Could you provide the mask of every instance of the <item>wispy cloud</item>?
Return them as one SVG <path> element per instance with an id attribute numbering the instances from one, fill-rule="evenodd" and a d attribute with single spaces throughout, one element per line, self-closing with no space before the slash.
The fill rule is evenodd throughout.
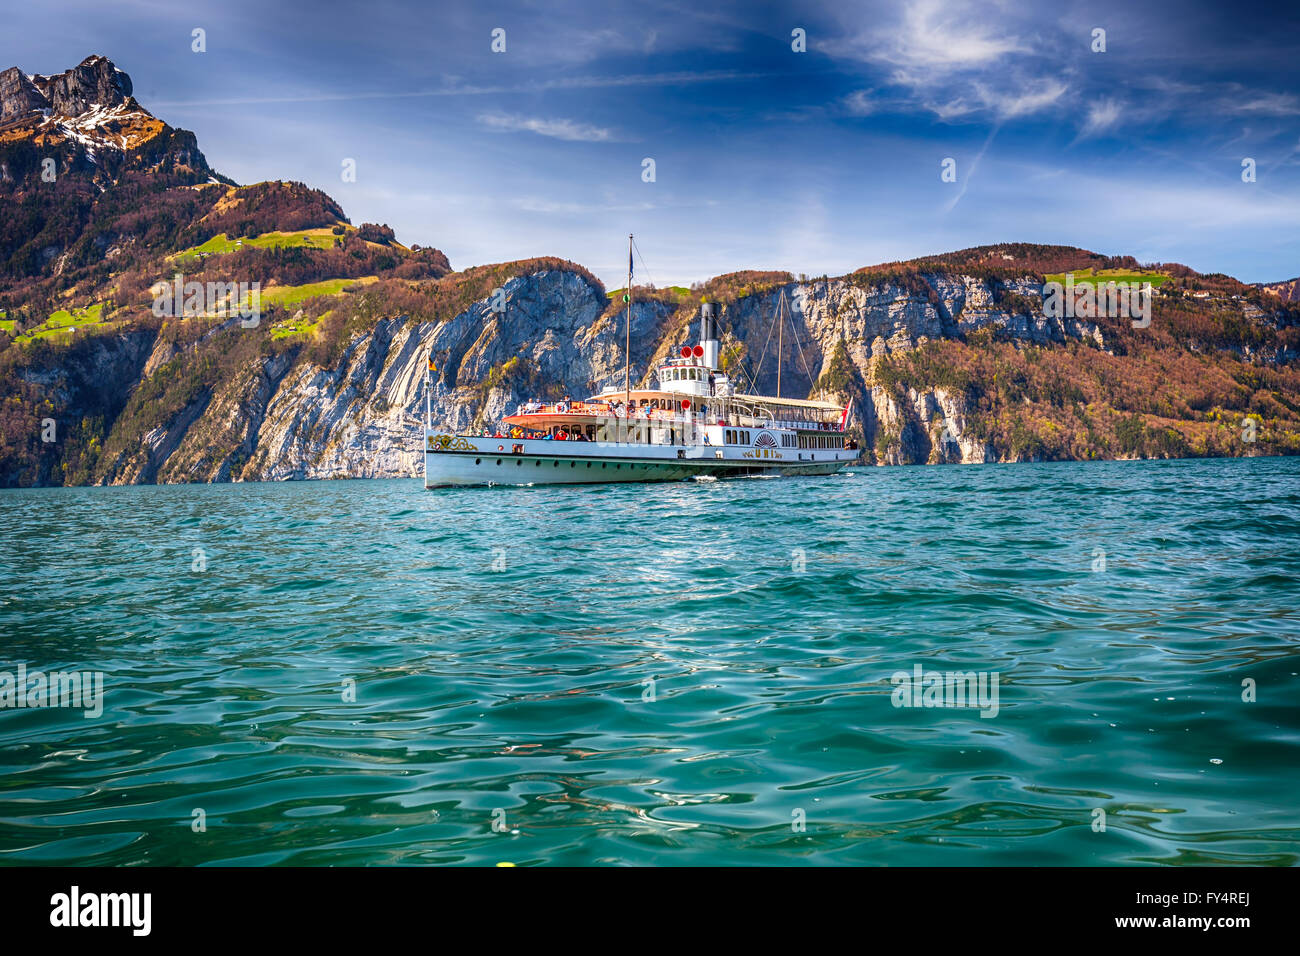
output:
<path id="1" fill-rule="evenodd" d="M 769 77 L 768 73 L 730 71 L 676 71 L 648 74 L 561 77 L 543 81 L 504 85 L 451 84 L 440 88 L 387 91 L 342 91 L 337 93 L 288 95 L 197 100 L 156 100 L 149 104 L 151 108 L 167 108 L 209 106 L 236 106 L 287 103 L 316 103 L 378 99 L 425 98 L 537 93 L 565 90 L 601 89 L 635 86 L 658 86 L 667 87 L 720 82 L 748 81 Z"/>
<path id="2" fill-rule="evenodd" d="M 963 175 L 959 175 L 960 186 L 957 195 L 943 206 L 944 214 L 950 213 L 960 202 L 967 192 L 970 184 L 977 172 L 980 162 L 988 151 L 999 131 L 999 127 L 995 127 L 990 132 L 987 138 Z"/>
<path id="3" fill-rule="evenodd" d="M 1088 107 L 1085 124 L 1080 131 L 1078 139 L 1083 139 L 1100 133 L 1114 126 L 1118 121 L 1122 113 L 1120 105 L 1116 100 L 1107 98 L 1093 103 Z"/>
<path id="4" fill-rule="evenodd" d="M 1255 91 L 1238 87 L 1219 100 L 1220 109 L 1224 112 L 1241 115 L 1291 116 L 1300 115 L 1300 98 L 1293 94 Z"/>
<path id="5" fill-rule="evenodd" d="M 974 87 L 981 103 L 1001 119 L 1009 119 L 1031 114 L 1055 105 L 1067 89 L 1066 85 L 1056 80 L 1048 79 L 1028 85 L 1032 88 L 1021 87 L 1012 91 L 999 90 L 978 82 Z"/>
<path id="6" fill-rule="evenodd" d="M 1059 66 L 1048 76 L 1042 57 L 1028 40 L 1009 32 L 1008 24 L 1018 21 L 999 15 L 987 5 L 951 0 L 918 0 L 905 6 L 898 20 L 875 24 L 850 38 L 827 43 L 828 52 L 835 58 L 860 61 L 887 71 L 887 85 L 895 91 L 882 97 L 894 108 L 929 111 L 945 123 L 980 117 L 1003 121 L 1029 115 L 1055 106 L 1068 91 L 1068 85 L 1057 77 Z M 863 94 L 854 93 L 844 103 L 851 113 L 869 105 Z M 879 94 L 874 101 L 877 106 L 883 100 Z"/>
<path id="7" fill-rule="evenodd" d="M 950 99 L 937 99 L 924 96 L 918 106 L 935 114 L 941 122 L 951 122 L 978 115 L 991 116 L 998 122 L 1029 115 L 1055 106 L 1068 90 L 1067 85 L 1055 80 L 1044 80 L 1036 82 L 1027 82 L 1009 90 L 996 89 L 982 82 L 973 82 L 969 87 L 971 94 Z"/>
<path id="8" fill-rule="evenodd" d="M 964 98 L 959 97 L 951 100 L 944 101 L 924 100 L 923 108 L 934 113 L 942 122 L 951 122 L 965 117 L 978 111 L 978 107 Z"/>
<path id="9" fill-rule="evenodd" d="M 551 119 L 499 113 L 480 114 L 477 119 L 481 125 L 498 132 L 531 132 L 539 135 L 568 141 L 607 142 L 615 138 L 612 130 L 566 119 Z"/>
<path id="10" fill-rule="evenodd" d="M 966 4 L 936 0 L 920 0 L 907 6 L 904 10 L 901 24 L 880 32 L 873 32 L 868 38 L 869 57 L 910 71 L 947 72 L 991 65 L 1007 54 L 1024 52 L 1026 48 L 1022 41 L 999 30 L 1000 18 L 990 16 L 990 11 Z"/>
<path id="11" fill-rule="evenodd" d="M 852 115 L 859 116 L 869 115 L 877 111 L 879 104 L 870 97 L 875 91 L 869 88 L 852 92 L 844 98 L 843 105 L 846 111 Z"/>

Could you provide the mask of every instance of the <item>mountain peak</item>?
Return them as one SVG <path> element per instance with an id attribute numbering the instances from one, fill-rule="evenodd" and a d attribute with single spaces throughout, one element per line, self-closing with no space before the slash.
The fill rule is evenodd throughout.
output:
<path id="1" fill-rule="evenodd" d="M 94 108 L 109 109 L 126 104 L 130 100 L 133 88 L 129 75 L 117 68 L 110 59 L 101 55 L 91 55 L 73 68 L 56 75 L 24 74 L 16 65 L 0 73 L 0 125 L 27 118 L 37 113 L 60 118 L 79 117 Z"/>
<path id="2" fill-rule="evenodd" d="M 54 146 L 72 140 L 91 151 L 92 158 L 96 149 L 106 148 L 122 151 L 137 149 L 163 132 L 167 128 L 135 100 L 131 78 L 106 57 L 96 54 L 87 57 L 77 66 L 56 75 L 26 74 L 16 66 L 0 72 L 0 142 L 27 139 L 42 146 Z"/>

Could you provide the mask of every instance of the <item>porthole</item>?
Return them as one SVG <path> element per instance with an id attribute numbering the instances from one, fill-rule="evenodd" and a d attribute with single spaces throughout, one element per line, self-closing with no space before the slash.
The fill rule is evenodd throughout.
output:
<path id="1" fill-rule="evenodd" d="M 476 457 L 475 461 L 475 465 L 477 465 L 481 464 L 481 459 L 477 459 Z"/>
<path id="2" fill-rule="evenodd" d="M 499 466 L 502 464 L 502 459 L 497 459 L 496 461 L 496 465 Z"/>

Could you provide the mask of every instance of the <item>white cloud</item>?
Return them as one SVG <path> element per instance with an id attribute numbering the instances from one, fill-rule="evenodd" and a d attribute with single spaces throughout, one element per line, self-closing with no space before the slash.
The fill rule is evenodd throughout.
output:
<path id="1" fill-rule="evenodd" d="M 504 132 L 531 132 L 544 136 L 568 141 L 605 142 L 614 139 L 612 130 L 581 123 L 567 119 L 547 119 L 509 114 L 481 114 L 477 119 L 479 123 L 495 131 Z"/>
<path id="2" fill-rule="evenodd" d="M 844 98 L 843 103 L 846 110 L 852 115 L 861 116 L 869 115 L 877 111 L 879 105 L 870 98 L 874 90 L 870 89 L 865 89 L 852 92 Z"/>
<path id="3" fill-rule="evenodd" d="M 959 98 L 946 102 L 926 101 L 925 108 L 935 113 L 940 120 L 946 122 L 961 118 L 977 111 L 978 107 L 971 104 L 963 98 Z"/>
<path id="4" fill-rule="evenodd" d="M 982 83 L 975 84 L 974 88 L 981 102 L 998 116 L 1005 119 L 1031 114 L 1054 105 L 1067 90 L 1067 85 L 1055 80 L 1043 80 L 1033 86 L 1036 88 L 1028 89 L 1022 86 L 1010 93 L 994 89 Z"/>
<path id="5" fill-rule="evenodd" d="M 876 107 L 884 98 L 909 108 L 929 110 L 946 123 L 979 114 L 1000 121 L 1024 116 L 1055 106 L 1068 91 L 1066 83 L 1045 72 L 1048 65 L 1029 41 L 1012 33 L 1007 25 L 1022 22 L 989 4 L 946 0 L 917 0 L 904 6 L 899 17 L 888 23 L 873 22 L 867 30 L 849 34 L 853 39 L 827 42 L 826 47 L 831 56 L 862 61 L 888 69 L 890 86 L 903 89 L 891 98 L 876 94 Z M 844 103 L 852 113 L 871 105 L 863 93 L 854 93 Z M 1060 72 L 1058 63 L 1051 73 Z"/>
<path id="6" fill-rule="evenodd" d="M 1018 85 L 1014 90 L 1004 91 L 979 82 L 972 84 L 973 98 L 962 96 L 947 100 L 927 98 L 922 101 L 922 107 L 934 113 L 943 122 L 959 120 L 976 113 L 991 113 L 999 122 L 1034 113 L 1055 105 L 1068 90 L 1066 85 L 1054 80 L 1046 80 L 1035 84 L 1031 83 Z"/>
<path id="7" fill-rule="evenodd" d="M 1241 114 L 1255 114 L 1277 116 L 1300 115 L 1300 98 L 1292 94 L 1274 93 L 1258 93 L 1251 91 L 1243 90 L 1239 93 L 1230 94 L 1221 100 L 1221 108 L 1226 112 Z"/>
<path id="8" fill-rule="evenodd" d="M 999 34 L 995 25 L 1001 20 L 987 9 L 973 9 L 966 5 L 938 0 L 920 0 L 909 5 L 904 11 L 902 23 L 876 38 L 872 58 L 910 70 L 920 70 L 933 73 L 990 66 L 1009 53 L 1024 52 L 1024 46 L 1017 38 Z"/>
<path id="9" fill-rule="evenodd" d="M 1111 127 L 1118 121 L 1121 114 L 1121 109 L 1119 103 L 1112 99 L 1105 99 L 1093 103 L 1088 107 L 1086 121 L 1080 133 L 1080 138 L 1091 136 L 1101 132 Z"/>

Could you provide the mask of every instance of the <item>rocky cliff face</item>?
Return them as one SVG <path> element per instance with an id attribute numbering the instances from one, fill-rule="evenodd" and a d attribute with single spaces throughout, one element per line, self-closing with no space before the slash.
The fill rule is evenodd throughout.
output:
<path id="1" fill-rule="evenodd" d="M 1259 284 L 1261 288 L 1273 293 L 1283 302 L 1300 302 L 1300 277 L 1280 282 Z"/>
<path id="2" fill-rule="evenodd" d="M 321 367 L 295 351 L 252 357 L 216 388 L 198 390 L 168 423 L 150 429 L 119 458 L 102 464 L 97 481 L 111 483 L 412 476 L 422 469 L 420 430 L 424 414 L 426 355 L 433 353 L 439 369 L 430 379 L 429 397 L 434 425 L 449 432 L 474 432 L 493 424 L 522 401 L 543 395 L 584 397 L 623 380 L 623 311 L 610 312 L 601 290 L 574 272 L 548 269 L 505 284 L 505 313 L 492 312 L 490 299 L 481 300 L 448 321 L 435 324 L 398 316 L 380 319 L 370 330 L 352 336 L 334 367 Z M 881 447 L 880 463 L 979 462 L 998 460 L 990 444 L 967 435 L 964 399 L 941 388 L 908 391 L 902 400 L 880 386 L 869 386 L 872 359 L 964 330 L 992 327 L 1028 342 L 1102 341 L 1096 325 L 1021 317 L 993 307 L 990 288 L 970 277 L 935 275 L 936 301 L 891 285 L 863 288 L 843 279 L 785 286 L 792 320 L 781 373 L 783 394 L 804 397 L 829 370 L 837 347 L 843 343 L 853 370 L 850 383 L 825 393 L 852 404 L 867 448 Z M 722 314 L 725 341 L 742 347 L 750 358 L 740 366 L 744 386 L 763 393 L 776 392 L 776 344 L 771 331 L 780 288 L 741 299 Z M 662 301 L 634 302 L 632 333 L 633 382 L 642 382 L 654 361 L 698 336 L 698 324 Z M 161 340 L 145 364 L 146 378 L 173 363 L 194 360 Z M 230 323 L 212 332 L 214 348 L 219 338 L 253 335 Z"/>
<path id="3" fill-rule="evenodd" d="M 0 71 L 0 192 L 19 190 L 33 156 L 57 159 L 56 175 L 85 176 L 103 188 L 126 168 L 155 169 L 164 164 L 190 171 L 202 180 L 212 174 L 191 132 L 174 129 L 155 117 L 134 99 L 131 78 L 103 56 L 90 56 L 74 68 L 55 75 L 25 74 L 16 66 Z"/>
<path id="4" fill-rule="evenodd" d="M 851 404 L 867 450 L 878 448 L 881 464 L 974 463 L 1000 459 L 993 446 L 968 434 L 966 399 L 959 393 L 941 388 L 907 390 L 904 400 L 871 383 L 873 360 L 912 350 L 925 343 L 986 329 L 1012 341 L 1043 346 L 1074 340 L 1098 348 L 1105 346 L 1101 328 L 1087 320 L 1057 319 L 1015 312 L 994 303 L 998 293 L 988 281 L 961 274 L 934 273 L 921 276 L 930 289 L 925 295 L 887 282 L 864 286 L 842 278 L 785 286 L 797 341 L 787 341 L 781 376 L 783 394 L 800 398 L 819 391 L 816 385 L 830 374 L 837 347 L 841 345 L 852 370 L 843 384 L 820 390 L 822 397 Z M 753 391 L 773 395 L 777 388 L 775 341 L 767 341 L 768 356 L 761 365 L 756 361 L 764 349 L 781 289 L 740 300 L 725 311 L 723 325 L 755 360 L 750 371 Z M 1002 292 L 1037 298 L 1039 287 L 1027 279 L 1002 284 Z M 687 341 L 689 331 L 683 328 L 672 346 Z"/>
<path id="5" fill-rule="evenodd" d="M 84 343 L 79 359 L 25 372 L 27 387 L 46 391 L 59 421 L 76 421 L 89 438 L 79 459 L 36 475 L 0 475 L 5 484 L 83 482 L 109 484 L 416 476 L 420 473 L 427 356 L 437 360 L 428 388 L 433 423 L 445 432 L 476 433 L 528 398 L 590 395 L 624 379 L 624 315 L 577 266 L 517 271 L 500 289 L 440 321 L 381 310 L 325 351 L 318 335 L 274 342 L 264 328 L 244 330 L 236 318 L 213 326 L 187 342 L 171 334 L 126 333 L 114 348 Z M 1224 374 L 1259 382 L 1260 366 L 1208 365 L 1188 351 L 1164 352 L 1156 362 L 1125 356 L 1127 327 L 1047 318 L 1024 304 L 1038 292 L 1033 282 L 986 279 L 958 272 L 935 272 L 898 280 L 857 276 L 766 286 L 727 298 L 720 317 L 724 360 L 743 391 L 776 393 L 777 373 L 773 318 L 783 293 L 789 310 L 781 369 L 781 394 L 792 397 L 820 396 L 849 404 L 865 462 L 880 464 L 971 463 L 1128 455 L 1252 454 L 1260 449 L 1229 445 L 1245 410 L 1272 408 L 1263 392 L 1252 400 L 1229 381 L 1223 394 L 1243 412 L 1219 413 L 1191 393 L 1203 377 Z M 631 340 L 633 383 L 642 383 L 659 358 L 698 337 L 697 300 L 662 296 L 633 303 Z M 1145 401 L 1167 420 L 1187 417 L 1144 385 L 1153 368 L 1183 376 L 1176 389 L 1210 412 L 1182 437 L 1107 405 L 1113 394 L 1128 408 Z M 940 364 L 954 347 L 988 362 L 960 374 Z M 1271 447 L 1284 452 L 1292 446 L 1283 431 Z M 357 307 L 365 292 L 334 308 Z M 98 420 L 92 388 L 101 396 Z"/>
<path id="6" fill-rule="evenodd" d="M 32 75 L 31 82 L 44 98 L 56 116 L 73 117 L 86 113 L 93 107 L 108 109 L 125 103 L 132 93 L 132 84 L 128 75 L 115 67 L 111 61 L 101 55 L 89 56 L 77 66 L 65 72 L 49 76 Z"/>
<path id="7" fill-rule="evenodd" d="M 585 395 L 623 379 L 623 323 L 602 317 L 606 304 L 602 291 L 574 272 L 549 270 L 513 280 L 504 285 L 506 312 L 492 312 L 490 299 L 480 301 L 447 322 L 433 324 L 399 316 L 379 320 L 371 330 L 351 338 L 337 364 L 326 369 L 291 352 L 253 358 L 217 390 L 199 392 L 167 426 L 154 428 L 122 460 L 107 463 L 98 481 L 115 484 L 168 481 L 280 480 L 310 478 L 411 476 L 422 468 L 420 431 L 425 413 L 426 357 L 432 352 L 440 366 L 428 383 L 434 423 L 450 431 L 479 430 L 536 393 Z M 633 362 L 644 363 L 656 346 L 671 309 L 653 301 L 633 308 Z M 145 365 L 152 372 L 190 359 L 173 345 L 160 343 Z M 216 333 L 220 337 L 241 335 L 233 321 Z"/>
<path id="8" fill-rule="evenodd" d="M 48 98 L 39 91 L 31 80 L 18 67 L 12 67 L 0 72 L 0 125 L 51 107 Z"/>
<path id="9" fill-rule="evenodd" d="M 1017 314 L 994 303 L 995 292 L 988 282 L 964 275 L 926 274 L 921 277 L 935 293 L 932 298 L 887 282 L 863 286 L 841 278 L 784 286 L 800 341 L 815 350 L 800 357 L 797 341 L 783 366 L 782 379 L 791 386 L 790 395 L 810 389 L 818 377 L 825 373 L 836 342 L 843 341 L 854 364 L 865 371 L 871 357 L 896 351 L 907 351 L 928 340 L 952 337 L 987 328 L 1024 342 L 1043 345 L 1077 339 L 1102 345 L 1102 336 L 1095 323 L 1073 319 L 1052 319 L 1039 315 Z M 752 355 L 758 356 L 775 314 L 780 289 L 746 298 L 726 310 L 724 322 Z M 769 343 L 769 358 L 754 382 L 757 390 L 768 394 L 776 388 L 776 370 L 771 354 L 776 344 Z M 1027 297 L 1039 297 L 1039 287 L 1027 279 L 1004 284 L 1007 291 Z"/>

